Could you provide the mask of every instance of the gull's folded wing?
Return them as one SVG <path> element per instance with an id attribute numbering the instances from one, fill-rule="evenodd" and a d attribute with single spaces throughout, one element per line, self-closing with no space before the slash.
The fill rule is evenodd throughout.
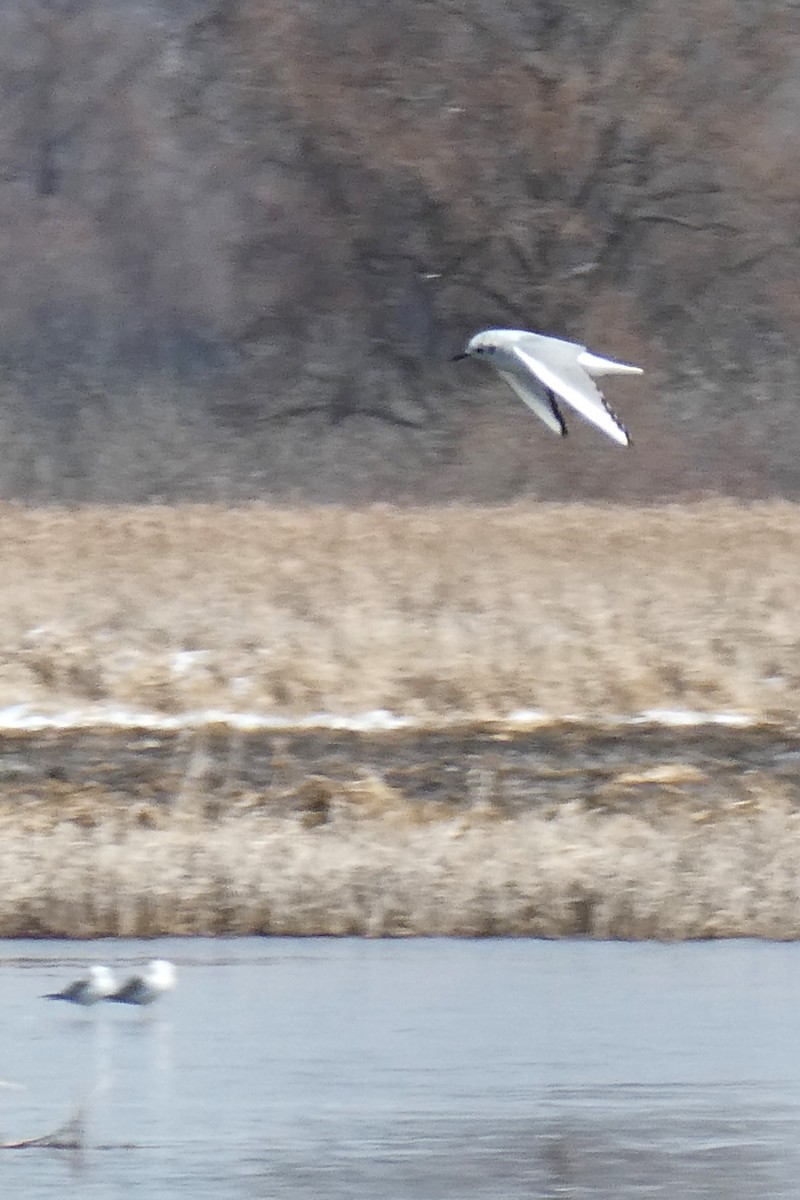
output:
<path id="1" fill-rule="evenodd" d="M 553 391 L 587 420 L 620 444 L 629 445 L 631 441 L 626 430 L 606 403 L 602 395 L 590 377 L 577 361 L 576 352 L 581 347 L 568 347 L 552 338 L 554 344 L 543 349 L 537 344 L 535 355 L 518 343 L 513 348 L 513 352 L 523 366 L 537 377 L 546 388 Z"/>
<path id="2" fill-rule="evenodd" d="M 46 994 L 44 998 L 51 999 L 55 999 L 78 1003 L 83 1003 L 89 992 L 89 981 L 85 979 L 80 979 L 68 985 L 59 992 Z"/>
<path id="3" fill-rule="evenodd" d="M 107 997 L 110 1000 L 123 1003 L 139 1003 L 145 986 L 143 981 L 140 976 L 132 976 L 127 979 L 117 990 Z"/>
<path id="4" fill-rule="evenodd" d="M 546 388 L 530 377 L 530 373 L 526 368 L 523 374 L 516 374 L 504 369 L 498 369 L 498 373 L 509 385 L 529 408 L 554 432 L 565 437 L 567 433 L 566 426 L 553 399 Z"/>

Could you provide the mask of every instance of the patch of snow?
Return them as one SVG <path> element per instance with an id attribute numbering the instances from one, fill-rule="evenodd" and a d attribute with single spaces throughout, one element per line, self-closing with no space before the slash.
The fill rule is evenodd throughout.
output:
<path id="1" fill-rule="evenodd" d="M 174 676 L 186 674 L 198 667 L 204 667 L 208 660 L 208 652 L 204 651 L 191 651 L 183 650 L 175 653 L 170 662 L 170 668 L 171 672 Z"/>
<path id="2" fill-rule="evenodd" d="M 679 709 L 652 709 L 633 716 L 620 716 L 606 719 L 575 714 L 557 717 L 538 710 L 518 709 L 507 715 L 490 718 L 470 716 L 414 718 L 379 709 L 353 715 L 321 712 L 298 717 L 251 712 L 207 709 L 168 714 L 101 704 L 46 711 L 24 703 L 0 709 L 0 732 L 110 728 L 164 731 L 199 729 L 211 725 L 221 725 L 246 732 L 307 730 L 311 729 L 362 732 L 387 732 L 395 730 L 426 730 L 481 726 L 520 730 L 540 728 L 567 723 L 611 728 L 645 724 L 679 727 L 711 725 L 745 728 L 755 724 L 755 718 L 736 712 L 705 713 Z"/>
<path id="3" fill-rule="evenodd" d="M 201 728 L 210 725 L 223 725 L 242 731 L 310 729 L 340 729 L 361 732 L 385 731 L 426 725 L 411 718 L 398 716 L 385 710 L 376 710 L 353 716 L 320 713 L 297 717 L 210 709 L 173 714 L 156 713 L 138 709 L 117 708 L 105 705 L 90 705 L 81 709 L 67 709 L 45 712 L 24 703 L 0 709 L 0 731 L 37 731 L 51 729 L 91 729 L 110 728 L 164 731 Z"/>
<path id="4" fill-rule="evenodd" d="M 542 710 L 528 709 L 513 710 L 507 717 L 502 718 L 504 724 L 512 725 L 516 727 L 528 728 L 532 728 L 543 725 L 553 724 L 554 718 Z"/>
<path id="5" fill-rule="evenodd" d="M 629 719 L 628 723 L 635 724 L 650 723 L 676 727 L 689 726 L 714 725 L 736 727 L 748 727 L 755 723 L 753 718 L 745 714 L 733 712 L 705 713 L 691 710 L 675 709 L 651 709 Z"/>

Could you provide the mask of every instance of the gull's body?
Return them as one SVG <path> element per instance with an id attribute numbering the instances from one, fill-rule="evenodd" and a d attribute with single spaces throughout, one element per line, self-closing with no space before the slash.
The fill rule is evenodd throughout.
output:
<path id="1" fill-rule="evenodd" d="M 630 445 L 628 432 L 609 407 L 593 381 L 594 377 L 610 374 L 642 374 L 642 368 L 602 358 L 589 352 L 583 345 L 525 330 L 491 329 L 479 332 L 470 339 L 464 352 L 454 358 L 482 357 L 493 367 L 532 411 L 555 433 L 566 437 L 567 427 L 556 402 L 556 397 L 568 404 L 585 419 L 621 445 Z"/>
<path id="2" fill-rule="evenodd" d="M 141 973 L 129 977 L 122 985 L 106 997 L 109 1001 L 139 1006 L 152 1004 L 161 994 L 174 988 L 176 984 L 176 969 L 173 963 L 166 960 L 152 960 Z"/>
<path id="3" fill-rule="evenodd" d="M 107 967 L 99 965 L 91 965 L 88 970 L 87 976 L 75 981 L 57 993 L 47 994 L 44 998 L 55 1000 L 61 1000 L 86 1007 L 94 1004 L 101 1000 L 108 998 L 117 988 L 117 983 L 112 972 Z"/>

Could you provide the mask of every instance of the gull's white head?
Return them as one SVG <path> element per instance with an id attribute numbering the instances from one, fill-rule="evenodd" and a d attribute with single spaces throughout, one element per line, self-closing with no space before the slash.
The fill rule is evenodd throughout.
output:
<path id="1" fill-rule="evenodd" d="M 496 349 L 513 339 L 513 335 L 516 331 L 493 329 L 488 329 L 479 332 L 469 339 L 463 352 L 452 357 L 456 361 L 473 356 L 480 356 L 493 353 Z"/>
<path id="2" fill-rule="evenodd" d="M 176 986 L 177 978 L 177 972 L 174 964 L 167 960 L 151 960 L 143 972 L 143 978 L 149 986 L 158 991 L 172 990 Z"/>
<path id="3" fill-rule="evenodd" d="M 477 333 L 470 339 L 467 345 L 466 350 L 468 354 L 479 354 L 496 349 L 500 339 L 496 336 L 503 331 L 489 330 L 485 330 Z"/>
<path id="4" fill-rule="evenodd" d="M 99 996 L 108 996 L 112 994 L 116 988 L 117 984 L 113 974 L 109 968 L 103 965 L 96 965 L 90 965 L 88 973 L 92 989 Z"/>

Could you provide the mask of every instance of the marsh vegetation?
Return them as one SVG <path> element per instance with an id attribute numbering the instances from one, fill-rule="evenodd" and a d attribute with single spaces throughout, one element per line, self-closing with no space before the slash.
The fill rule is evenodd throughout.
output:
<path id="1" fill-rule="evenodd" d="M 791 736 L 800 670 L 796 569 L 800 511 L 788 504 L 709 503 L 635 510 L 599 506 L 417 509 L 275 508 L 3 509 L 0 513 L 3 552 L 0 702 L 83 716 L 96 731 L 6 735 L 0 796 L 0 934 L 147 936 L 160 933 L 573 934 L 626 937 L 795 936 L 800 930 L 800 832 Z M 415 718 L 414 727 L 370 735 L 328 731 L 235 733 L 213 713 L 290 717 L 362 713 L 377 707 Z M 625 722 L 647 709 L 746 714 L 750 728 L 661 734 Z M 120 710 L 141 714 L 138 734 L 103 732 L 103 719 Z M 552 724 L 536 735 L 509 714 L 542 710 Z M 169 716 L 187 726 L 169 735 L 146 729 L 149 718 Z"/>
<path id="2" fill-rule="evenodd" d="M 671 938 L 754 936 L 789 938 L 800 936 L 800 807 L 791 763 L 781 762 L 781 738 L 753 732 L 722 738 L 698 730 L 686 746 L 654 736 L 645 754 L 638 730 L 613 744 L 573 728 L 526 739 L 474 729 L 460 738 L 398 733 L 375 735 L 369 745 L 321 733 L 292 738 L 198 736 L 94 735 L 93 758 L 85 758 L 86 734 L 30 735 L 23 755 L 17 743 L 14 757 L 30 769 L 0 791 L 0 936 L 139 937 L 204 934 L 341 935 L 512 935 Z M 120 773 L 114 765 L 134 758 L 137 766 Z M 738 775 L 737 750 L 751 754 Z"/>
<path id="3" fill-rule="evenodd" d="M 750 506 L 711 500 L 693 505 L 637 509 L 582 505 L 516 505 L 493 509 L 453 506 L 436 509 L 250 506 L 238 509 L 210 506 L 58 509 L 0 508 L 0 544 L 4 568 L 0 582 L 0 705 L 118 705 L 171 714 L 206 709 L 300 716 L 319 711 L 342 714 L 381 708 L 427 720 L 447 715 L 494 718 L 522 708 L 608 720 L 655 708 L 683 707 L 710 713 L 731 709 L 758 719 L 793 721 L 800 675 L 800 597 L 797 586 L 800 508 L 780 501 Z"/>

